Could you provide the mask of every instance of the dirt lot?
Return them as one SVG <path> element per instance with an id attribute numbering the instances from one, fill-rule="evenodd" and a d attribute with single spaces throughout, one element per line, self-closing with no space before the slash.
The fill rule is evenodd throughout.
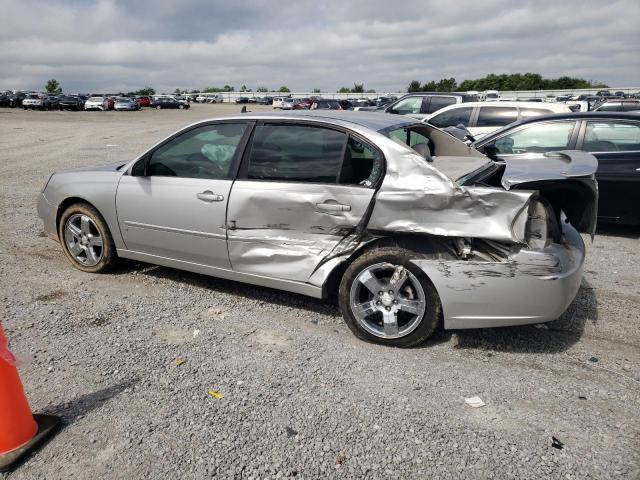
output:
<path id="1" fill-rule="evenodd" d="M 575 302 L 562 318 L 545 326 L 440 333 L 422 349 L 396 350 L 363 343 L 352 337 L 334 305 L 300 296 L 142 264 L 126 263 L 111 275 L 88 275 L 72 269 L 56 243 L 42 236 L 34 199 L 51 171 L 128 159 L 175 130 L 195 120 L 240 110 L 234 105 L 196 105 L 188 111 L 92 112 L 30 112 L 0 109 L 0 281 L 3 322 L 19 363 L 23 381 L 34 411 L 62 415 L 65 427 L 50 443 L 10 476 L 11 480 L 41 478 L 264 478 L 294 476 L 302 478 L 564 478 L 571 479 L 640 478 L 640 247 L 638 230 L 607 228 L 588 244 L 585 279 Z M 476 409 L 466 406 L 463 398 L 479 394 L 487 406 Z M 565 444 L 561 450 L 552 447 L 552 435 Z M 209 397 L 208 390 L 220 391 L 225 398 Z"/>

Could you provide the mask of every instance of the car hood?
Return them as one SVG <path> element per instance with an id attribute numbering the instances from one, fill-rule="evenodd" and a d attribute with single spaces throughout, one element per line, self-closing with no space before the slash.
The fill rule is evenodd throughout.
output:
<path id="1" fill-rule="evenodd" d="M 59 172 L 59 173 L 82 172 L 113 172 L 117 171 L 122 167 L 128 164 L 130 161 L 121 161 L 102 165 L 89 166 L 66 170 Z"/>

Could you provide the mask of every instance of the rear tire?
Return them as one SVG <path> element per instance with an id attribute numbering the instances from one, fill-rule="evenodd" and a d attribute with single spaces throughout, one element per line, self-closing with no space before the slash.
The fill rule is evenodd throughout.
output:
<path id="1" fill-rule="evenodd" d="M 58 236 L 65 254 L 74 267 L 82 271 L 90 273 L 105 273 L 114 267 L 118 260 L 116 248 L 108 227 L 101 214 L 92 206 L 86 203 L 71 204 L 63 213 L 58 224 Z"/>
<path id="2" fill-rule="evenodd" d="M 405 348 L 417 346 L 427 340 L 436 329 L 440 321 L 442 309 L 439 297 L 435 288 L 427 276 L 411 261 L 424 255 L 396 246 L 376 248 L 360 256 L 348 267 L 343 276 L 339 288 L 339 305 L 344 319 L 351 331 L 360 339 L 389 346 Z"/>

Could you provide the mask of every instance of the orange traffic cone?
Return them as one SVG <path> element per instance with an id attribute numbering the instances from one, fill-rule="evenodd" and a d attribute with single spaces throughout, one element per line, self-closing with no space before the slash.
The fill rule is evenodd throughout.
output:
<path id="1" fill-rule="evenodd" d="M 60 419 L 54 416 L 46 415 L 32 415 L 15 364 L 15 359 L 8 348 L 6 338 L 0 323 L 0 472 L 4 472 L 12 469 L 30 453 L 51 437 L 60 425 Z"/>

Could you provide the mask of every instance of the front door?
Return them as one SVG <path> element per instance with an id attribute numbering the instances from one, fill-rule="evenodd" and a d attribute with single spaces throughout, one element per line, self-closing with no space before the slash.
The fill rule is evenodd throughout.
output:
<path id="1" fill-rule="evenodd" d="M 228 207 L 228 247 L 232 268 L 237 271 L 306 282 L 322 260 L 335 253 L 340 242 L 355 232 L 359 224 L 364 221 L 383 170 L 383 158 L 380 152 L 365 141 L 346 132 L 302 123 L 298 124 L 263 123 L 256 126 L 252 141 L 243 161 L 238 179 L 233 185 Z"/>
<path id="2" fill-rule="evenodd" d="M 116 204 L 119 224 L 127 250 L 193 263 L 222 268 L 230 268 L 227 250 L 225 221 L 227 203 L 239 156 L 248 127 L 247 123 L 218 123 L 190 129 L 165 143 L 134 165 L 131 175 L 122 175 L 116 197 Z"/>

